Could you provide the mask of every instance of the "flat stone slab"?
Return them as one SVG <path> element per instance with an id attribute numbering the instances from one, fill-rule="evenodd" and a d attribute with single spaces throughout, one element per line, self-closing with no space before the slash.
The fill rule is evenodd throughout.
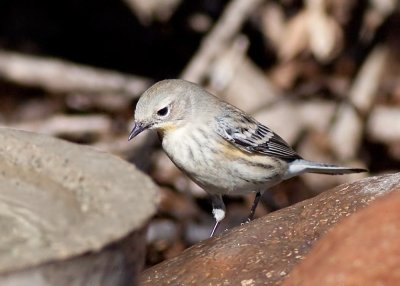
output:
<path id="1" fill-rule="evenodd" d="M 136 169 L 133 165 L 119 158 L 92 148 L 66 142 L 62 140 L 36 134 L 4 128 L 0 129 L 0 280 L 12 272 L 58 261 L 62 261 L 89 253 L 97 253 L 107 246 L 131 236 L 136 231 L 140 231 L 156 210 L 156 187 L 149 178 Z M 141 245 L 135 246 L 144 252 L 145 244 L 142 240 L 136 240 Z M 59 281 L 55 284 L 51 283 L 45 285 L 62 285 L 68 281 Z M 79 267 L 76 267 L 75 276 L 79 271 Z"/>
<path id="2" fill-rule="evenodd" d="M 246 224 L 224 232 L 217 236 L 197 244 L 176 257 L 148 269 L 141 274 L 140 285 L 280 285 L 285 278 L 295 265 L 299 263 L 310 250 L 316 241 L 332 227 L 344 218 L 363 208 L 379 197 L 394 190 L 399 190 L 400 182 L 400 173 L 398 174 L 367 178 L 356 182 L 342 185 L 321 194 L 313 198 L 275 212 Z"/>

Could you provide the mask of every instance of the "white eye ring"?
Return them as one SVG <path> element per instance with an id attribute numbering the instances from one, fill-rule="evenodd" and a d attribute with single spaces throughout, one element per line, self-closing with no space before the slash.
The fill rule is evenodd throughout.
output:
<path id="1" fill-rule="evenodd" d="M 157 111 L 157 115 L 161 117 L 164 117 L 168 115 L 170 110 L 168 106 L 164 107 L 160 109 Z"/>

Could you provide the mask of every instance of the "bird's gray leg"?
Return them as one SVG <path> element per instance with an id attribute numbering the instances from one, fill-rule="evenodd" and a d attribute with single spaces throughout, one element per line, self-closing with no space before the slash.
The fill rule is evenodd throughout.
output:
<path id="1" fill-rule="evenodd" d="M 216 221 L 216 222 L 210 235 L 211 238 L 214 234 L 218 226 L 220 221 L 225 217 L 225 205 L 224 203 L 221 195 L 211 195 L 212 205 L 213 210 L 212 211 L 214 217 Z"/>
<path id="2" fill-rule="evenodd" d="M 255 212 L 256 209 L 261 197 L 261 193 L 262 192 L 258 191 L 255 196 L 255 198 L 252 205 L 250 213 L 247 220 L 248 222 L 252 220 L 253 220 Z"/>

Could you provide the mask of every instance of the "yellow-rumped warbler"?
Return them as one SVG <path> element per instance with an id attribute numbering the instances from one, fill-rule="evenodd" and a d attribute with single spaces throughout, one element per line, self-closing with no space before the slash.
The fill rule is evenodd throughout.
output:
<path id="1" fill-rule="evenodd" d="M 221 195 L 242 194 L 253 192 L 257 193 L 249 216 L 250 221 L 253 217 L 262 192 L 286 179 L 305 173 L 340 174 L 364 172 L 364 169 L 342 167 L 305 160 L 299 155 L 279 136 L 244 112 L 209 93 L 196 84 L 181 80 L 165 80 L 157 83 L 144 92 L 137 104 L 135 114 L 135 124 L 129 136 L 129 141 L 145 129 L 156 129 L 162 141 L 162 147 L 173 162 L 196 183 L 211 195 L 213 214 L 216 222 L 211 234 L 213 235 L 219 223 L 225 216 L 225 206 Z"/>

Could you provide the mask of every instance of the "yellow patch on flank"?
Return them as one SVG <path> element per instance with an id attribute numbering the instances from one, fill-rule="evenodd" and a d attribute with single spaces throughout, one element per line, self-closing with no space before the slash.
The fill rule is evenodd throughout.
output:
<path id="1" fill-rule="evenodd" d="M 221 148 L 220 148 L 223 154 L 230 157 L 236 158 L 238 157 L 248 159 L 252 154 L 239 149 L 228 142 L 223 142 Z"/>
<path id="2" fill-rule="evenodd" d="M 237 159 L 243 159 L 262 164 L 270 163 L 271 159 L 269 157 L 262 154 L 254 153 L 250 153 L 242 150 L 234 146 L 230 143 L 229 142 L 225 142 L 221 144 L 221 149 L 223 156 L 225 156 L 234 160 Z"/>

